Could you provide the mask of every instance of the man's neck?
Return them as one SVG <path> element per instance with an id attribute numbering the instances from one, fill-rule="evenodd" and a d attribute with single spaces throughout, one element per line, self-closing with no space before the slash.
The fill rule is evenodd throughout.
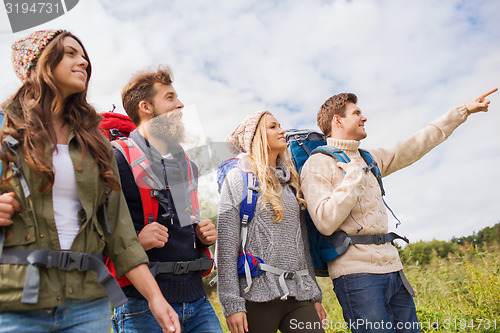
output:
<path id="1" fill-rule="evenodd" d="M 335 140 L 352 140 L 354 139 L 350 138 L 342 133 L 333 133 L 328 137 Z"/>
<path id="2" fill-rule="evenodd" d="M 142 124 L 138 126 L 137 129 L 139 133 L 142 136 L 147 140 L 148 140 L 147 132 L 144 128 L 144 126 L 142 126 Z"/>
<path id="3" fill-rule="evenodd" d="M 145 128 L 144 126 L 140 125 L 137 129 L 140 135 L 144 137 L 152 147 L 153 147 L 163 156 L 167 155 L 169 153 L 167 141 L 165 140 L 158 139 L 152 136 L 148 136 L 148 132 Z"/>

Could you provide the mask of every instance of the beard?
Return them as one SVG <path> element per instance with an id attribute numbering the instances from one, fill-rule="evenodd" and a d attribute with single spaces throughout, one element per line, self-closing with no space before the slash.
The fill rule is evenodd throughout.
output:
<path id="1" fill-rule="evenodd" d="M 183 123 L 181 119 L 182 115 L 182 111 L 177 109 L 158 116 L 156 116 L 150 120 L 150 132 L 149 134 L 157 140 L 160 140 L 166 142 L 168 146 L 178 145 L 184 142 L 185 138 L 185 128 Z"/>

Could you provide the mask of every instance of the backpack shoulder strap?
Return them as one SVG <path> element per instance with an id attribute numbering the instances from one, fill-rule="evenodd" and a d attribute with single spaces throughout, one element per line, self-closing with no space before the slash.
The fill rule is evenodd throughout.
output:
<path id="1" fill-rule="evenodd" d="M 349 157 L 345 154 L 345 152 L 335 147 L 329 146 L 320 146 L 315 149 L 310 155 L 319 153 L 330 156 L 340 162 L 347 163 L 351 162 L 350 161 Z"/>
<path id="2" fill-rule="evenodd" d="M 362 149 L 359 149 L 360 154 L 366 163 L 367 165 L 364 169 L 366 172 L 370 170 L 373 173 L 377 180 L 381 189 L 382 195 L 383 196 L 385 195 L 385 191 L 382 180 L 382 176 L 379 168 L 377 163 L 373 158 L 371 154 L 367 151 Z"/>
<path id="3" fill-rule="evenodd" d="M 243 224 L 249 223 L 252 219 L 254 215 L 258 191 L 257 193 L 258 182 L 256 177 L 253 173 L 244 171 L 238 167 L 241 173 L 243 180 L 243 194 L 242 201 L 240 207 L 240 219 Z"/>
<path id="4" fill-rule="evenodd" d="M 386 207 L 391 213 L 392 215 L 397 221 L 396 227 L 398 227 L 401 223 L 401 222 L 390 207 L 388 206 L 383 197 L 385 196 L 385 190 L 383 184 L 381 172 L 376 162 L 368 151 L 361 149 L 359 149 L 361 155 L 365 161 L 367 165 L 364 169 L 367 172 L 369 169 L 373 173 L 376 178 L 381 190 L 382 198 L 383 202 Z"/>
<path id="5" fill-rule="evenodd" d="M 188 191 L 190 195 L 189 197 L 191 202 L 191 207 L 193 216 L 195 216 L 196 221 L 199 221 L 200 217 L 200 212 L 198 196 L 197 191 L 198 186 L 196 178 L 194 174 L 192 163 L 189 158 L 187 154 L 185 154 L 185 158 L 187 163 L 189 183 Z"/>
<path id="6" fill-rule="evenodd" d="M 110 141 L 111 144 L 113 148 L 115 148 L 120 151 L 120 152 L 125 158 L 129 164 L 130 166 L 130 159 L 129 148 L 130 148 L 127 142 L 121 139 L 117 139 L 117 140 Z"/>
<path id="7" fill-rule="evenodd" d="M 3 227 L 0 227 L 0 256 L 1 258 L 5 237 L 5 232 Z M 0 130 L 3 126 L 4 120 L 4 115 L 3 111 L 0 106 Z M 2 164 L 0 160 L 0 177 L 2 173 Z"/>
<path id="8" fill-rule="evenodd" d="M 366 172 L 371 170 L 378 182 L 383 196 L 385 195 L 385 191 L 383 186 L 382 177 L 380 170 L 376 162 L 368 151 L 361 149 L 359 149 L 360 154 L 365 162 L 366 162 L 367 166 L 363 168 Z M 341 162 L 345 163 L 349 163 L 350 161 L 349 157 L 341 150 L 337 148 L 329 146 L 320 146 L 315 149 L 311 154 L 320 153 L 330 156 L 336 159 Z"/>
<path id="9" fill-rule="evenodd" d="M 246 242 L 248 233 L 248 225 L 253 218 L 255 211 L 258 194 L 257 190 L 258 182 L 256 177 L 253 173 L 244 171 L 238 166 L 237 166 L 241 173 L 243 180 L 243 194 L 242 201 L 240 205 L 241 236 L 241 240 L 242 252 L 245 253 Z M 244 290 L 248 292 L 252 283 L 249 264 L 245 259 L 244 266 L 245 274 L 247 286 Z"/>
<path id="10" fill-rule="evenodd" d="M 258 194 L 257 188 L 258 184 L 257 178 L 253 173 L 244 171 L 239 167 L 243 180 L 243 193 L 242 200 L 240 205 L 240 209 L 241 233 L 241 237 L 242 251 L 244 252 L 246 243 L 248 227 L 248 223 L 250 223 L 253 218 L 255 211 Z"/>
<path id="11" fill-rule="evenodd" d="M 381 173 L 379 167 L 378 169 L 378 165 L 369 152 L 363 149 L 358 149 L 360 153 L 360 154 L 366 163 L 368 168 L 374 172 L 381 177 Z"/>
<path id="12" fill-rule="evenodd" d="M 0 130 L 3 126 L 5 115 L 1 107 L 0 108 Z M 0 160 L 0 176 L 2 172 L 2 164 Z"/>
<path id="13" fill-rule="evenodd" d="M 127 160 L 131 168 L 137 183 L 141 187 L 147 187 L 158 190 L 163 188 L 162 182 L 160 180 L 152 170 L 149 161 L 146 156 L 146 155 L 136 143 L 131 138 L 121 138 L 111 142 L 112 145 L 122 152 L 122 153 Z"/>
<path id="14" fill-rule="evenodd" d="M 130 167 L 139 190 L 143 207 L 144 221 L 145 225 L 157 220 L 159 202 L 154 193 L 158 192 L 162 187 L 161 182 L 153 172 L 147 159 L 144 153 L 131 138 L 120 138 L 111 142 L 112 146 L 118 149 L 126 159 Z"/>

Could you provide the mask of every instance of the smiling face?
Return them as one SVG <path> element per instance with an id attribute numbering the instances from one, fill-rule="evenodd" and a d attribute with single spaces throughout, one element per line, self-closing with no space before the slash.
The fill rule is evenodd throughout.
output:
<path id="1" fill-rule="evenodd" d="M 74 38 L 68 36 L 63 38 L 64 54 L 61 60 L 53 70 L 54 80 L 61 93 L 63 99 L 73 94 L 84 91 L 86 87 L 88 76 L 86 69 L 88 65 L 88 61 L 86 58 L 83 48 Z"/>
<path id="2" fill-rule="evenodd" d="M 165 114 L 174 110 L 179 110 L 184 107 L 183 103 L 179 99 L 177 93 L 173 86 L 171 84 L 167 85 L 158 82 L 153 84 L 154 94 L 152 100 L 152 104 L 154 108 L 154 113 L 152 116 L 154 117 Z"/>
<path id="3" fill-rule="evenodd" d="M 345 104 L 345 118 L 338 115 L 334 115 L 332 121 L 332 129 L 338 134 L 334 136 L 339 139 L 350 140 L 356 140 L 358 141 L 366 138 L 367 134 L 365 130 L 364 125 L 367 119 L 362 113 L 358 106 L 350 101 Z"/>
<path id="4" fill-rule="evenodd" d="M 281 152 L 288 147 L 284 136 L 285 132 L 281 127 L 280 124 L 275 117 L 270 114 L 266 114 L 265 117 L 267 142 L 269 150 L 277 154 Z"/>

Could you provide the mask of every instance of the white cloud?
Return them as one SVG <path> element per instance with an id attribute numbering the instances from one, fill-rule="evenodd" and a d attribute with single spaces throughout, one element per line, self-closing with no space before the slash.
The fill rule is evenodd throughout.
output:
<path id="1" fill-rule="evenodd" d="M 499 84 L 500 70 L 500 24 L 495 13 L 500 12 L 500 2 L 494 0 L 466 1 L 457 0 L 400 2 L 383 0 L 329 1 L 209 1 L 198 0 L 182 1 L 84 0 L 69 13 L 41 27 L 61 27 L 69 29 L 82 39 L 92 60 L 93 72 L 89 101 L 102 111 L 109 110 L 114 102 L 121 112 L 120 91 L 133 73 L 150 65 L 167 64 L 172 66 L 175 76 L 174 84 L 185 105 L 196 105 L 205 134 L 215 140 L 221 140 L 249 113 L 263 109 L 272 111 L 285 127 L 306 128 L 315 127 L 316 112 L 325 99 L 336 93 L 349 91 L 358 94 L 360 107 L 368 117 L 367 129 L 369 134 L 363 147 L 389 147 L 408 136 L 448 110 Z M 413 239 L 446 239 L 467 234 L 500 221 L 499 189 L 500 179 L 496 174 L 500 160 L 500 101 L 497 94 L 491 97 L 492 105 L 488 114 L 473 115 L 450 139 L 413 166 L 386 178 L 387 201 L 403 221 L 400 231 Z M 10 64 L 10 44 L 29 32 L 15 34 L 0 34 L 0 99 L 6 99 L 18 85 Z"/>

